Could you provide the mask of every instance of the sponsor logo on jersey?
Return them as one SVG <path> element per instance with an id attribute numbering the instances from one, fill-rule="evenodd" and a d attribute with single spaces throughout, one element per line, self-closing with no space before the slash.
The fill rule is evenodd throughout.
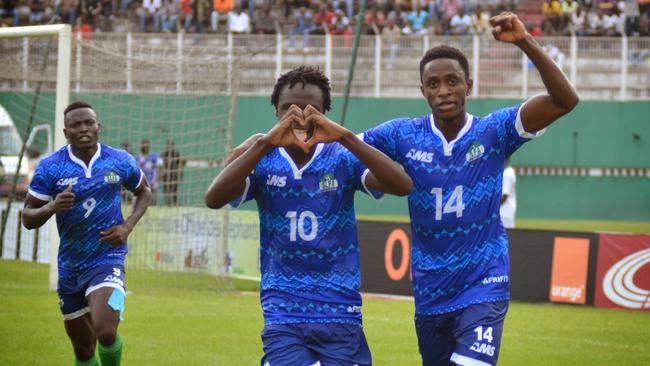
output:
<path id="1" fill-rule="evenodd" d="M 361 306 L 348 306 L 347 311 L 349 313 L 360 313 L 361 311 Z"/>
<path id="2" fill-rule="evenodd" d="M 493 356 L 495 351 L 495 346 L 492 346 L 488 344 L 476 342 L 469 348 L 473 351 L 480 353 L 485 354 L 489 356 Z"/>
<path id="3" fill-rule="evenodd" d="M 333 191 L 337 189 L 338 187 L 338 182 L 335 177 L 332 173 L 328 173 L 321 177 L 319 184 L 320 190 L 323 192 Z"/>
<path id="4" fill-rule="evenodd" d="M 428 163 L 432 162 L 433 158 L 433 152 L 429 152 L 413 149 L 409 149 L 411 150 L 407 153 L 406 158 L 427 163 Z"/>
<path id="5" fill-rule="evenodd" d="M 74 185 L 78 184 L 78 177 L 71 177 L 69 178 L 63 178 L 59 179 L 56 183 L 57 186 L 65 186 Z"/>
<path id="6" fill-rule="evenodd" d="M 471 145 L 468 152 L 467 151 L 466 158 L 467 162 L 470 162 L 475 160 L 479 158 L 484 154 L 485 150 L 484 146 L 479 142 L 478 141 L 474 141 Z"/>
<path id="7" fill-rule="evenodd" d="M 487 285 L 493 283 L 508 283 L 509 281 L 509 276 L 507 275 L 503 275 L 499 276 L 485 277 L 482 281 L 483 285 Z"/>
<path id="8" fill-rule="evenodd" d="M 287 186 L 286 185 L 286 176 L 268 175 L 267 178 L 266 184 L 270 186 L 283 187 Z"/>
<path id="9" fill-rule="evenodd" d="M 104 178 L 104 181 L 109 184 L 116 184 L 120 182 L 120 176 L 114 172 L 110 171 L 108 172 L 107 172 Z"/>

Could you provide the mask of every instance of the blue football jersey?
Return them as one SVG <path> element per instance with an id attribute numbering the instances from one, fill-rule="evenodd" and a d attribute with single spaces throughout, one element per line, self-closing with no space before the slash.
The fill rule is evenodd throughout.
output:
<path id="1" fill-rule="evenodd" d="M 101 265 L 123 264 L 128 248 L 126 243 L 120 246 L 114 246 L 99 241 L 101 231 L 123 222 L 120 188 L 123 186 L 132 191 L 140 185 L 143 175 L 134 158 L 129 153 L 98 143 L 98 149 L 88 166 L 81 160 L 73 155 L 68 145 L 40 161 L 29 187 L 29 192 L 34 198 L 49 202 L 70 185 L 75 196 L 75 203 L 69 211 L 57 214 L 56 218 L 60 241 L 58 260 L 59 278 L 76 275 L 81 271 Z"/>
<path id="2" fill-rule="evenodd" d="M 509 271 L 508 240 L 499 215 L 503 171 L 506 159 L 525 142 L 544 131 L 533 134 L 525 132 L 519 116 L 520 105 L 497 111 L 483 118 L 467 114 L 466 123 L 453 141 L 448 142 L 436 127 L 432 115 L 391 120 L 364 133 L 364 140 L 401 164 L 414 181 L 414 187 L 408 198 L 412 235 L 412 275 L 417 315 L 427 315 L 446 313 L 478 303 L 509 299 Z"/>
<path id="3" fill-rule="evenodd" d="M 353 154 L 337 143 L 317 145 L 311 160 L 301 168 L 297 167 L 284 148 L 275 148 L 264 157 L 246 180 L 246 190 L 238 200 L 231 202 L 231 206 L 237 206 L 246 200 L 255 199 L 258 206 L 260 225 L 261 304 L 266 324 L 313 323 L 338 323 L 361 324 L 360 270 L 358 242 L 353 198 L 355 191 L 362 190 L 378 199 L 383 194 L 366 189 L 364 181 L 368 170 Z"/>

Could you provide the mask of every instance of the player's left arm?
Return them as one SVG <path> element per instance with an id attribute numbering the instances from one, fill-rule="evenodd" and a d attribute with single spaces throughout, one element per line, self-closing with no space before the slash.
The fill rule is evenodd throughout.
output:
<path id="1" fill-rule="evenodd" d="M 369 171 L 365 181 L 368 188 L 395 195 L 402 196 L 409 194 L 413 186 L 413 182 L 406 172 L 395 162 L 383 153 L 366 143 L 349 130 L 330 120 L 310 105 L 304 110 L 305 120 L 308 124 L 313 124 L 314 129 L 313 134 L 307 143 L 310 148 L 315 144 L 321 142 L 338 142 L 346 148 L 368 167 Z"/>
<path id="2" fill-rule="evenodd" d="M 570 112 L 577 104 L 579 100 L 576 90 L 563 72 L 547 54 L 528 31 L 516 14 L 505 12 L 490 19 L 493 35 L 496 40 L 517 45 L 528 57 L 539 71 L 542 80 L 549 94 L 532 97 L 524 104 L 520 112 L 521 121 L 526 132 L 535 133 L 543 129 L 562 116 Z"/>
<path id="3" fill-rule="evenodd" d="M 128 237 L 138 222 L 145 213 L 151 202 L 152 197 L 152 193 L 146 177 L 142 174 L 140 184 L 133 191 L 135 198 L 132 211 L 128 217 L 120 224 L 111 227 L 106 230 L 100 231 L 100 241 L 116 246 L 125 244 Z"/>

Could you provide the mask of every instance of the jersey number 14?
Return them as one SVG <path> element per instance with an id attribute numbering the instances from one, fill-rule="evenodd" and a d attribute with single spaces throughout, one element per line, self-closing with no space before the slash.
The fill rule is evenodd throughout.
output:
<path id="1" fill-rule="evenodd" d="M 465 206 L 463 202 L 463 186 L 459 186 L 461 185 L 455 187 L 451 195 L 446 202 L 443 208 L 443 192 L 442 188 L 438 187 L 432 188 L 430 193 L 435 194 L 435 220 L 439 221 L 442 220 L 442 213 L 455 213 L 457 218 L 462 217 Z"/>

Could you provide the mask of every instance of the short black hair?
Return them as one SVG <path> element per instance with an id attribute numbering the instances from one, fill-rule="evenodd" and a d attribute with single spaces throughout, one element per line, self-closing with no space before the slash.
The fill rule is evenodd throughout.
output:
<path id="1" fill-rule="evenodd" d="M 425 53 L 420 62 L 420 78 L 422 82 L 423 72 L 426 64 L 433 60 L 441 58 L 453 59 L 458 61 L 465 74 L 465 80 L 469 80 L 469 66 L 468 61 L 464 53 L 457 48 L 445 45 L 441 45 L 430 49 Z"/>
<path id="2" fill-rule="evenodd" d="M 280 93 L 287 84 L 291 88 L 298 83 L 302 83 L 304 89 L 304 85 L 309 84 L 315 85 L 321 89 L 323 96 L 323 112 L 329 111 L 331 107 L 331 89 L 329 80 L 321 71 L 318 67 L 305 66 L 301 66 L 282 75 L 278 78 L 271 95 L 271 104 L 277 108 L 279 101 Z"/>
<path id="3" fill-rule="evenodd" d="M 95 109 L 88 103 L 83 101 L 76 101 L 68 105 L 64 111 L 64 118 L 70 111 L 82 108 L 89 108 L 93 110 Z"/>

